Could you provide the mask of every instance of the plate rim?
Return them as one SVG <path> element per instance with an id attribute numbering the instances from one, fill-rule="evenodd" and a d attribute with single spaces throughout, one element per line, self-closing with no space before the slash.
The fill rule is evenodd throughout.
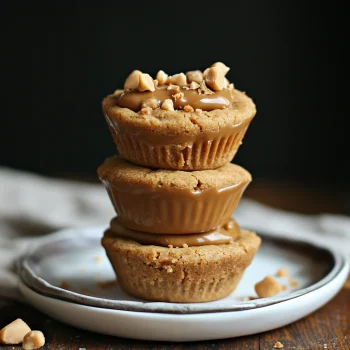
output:
<path id="1" fill-rule="evenodd" d="M 37 275 L 30 265 L 29 260 L 44 246 L 48 244 L 53 244 L 70 238 L 79 231 L 81 235 L 90 236 L 96 239 L 96 234 L 92 235 L 90 232 L 102 232 L 107 228 L 104 226 L 94 226 L 90 227 L 71 228 L 56 231 L 43 239 L 37 244 L 29 249 L 26 254 L 19 258 L 16 265 L 17 272 L 21 281 L 29 288 L 38 293 L 44 296 L 55 298 L 70 302 L 87 306 L 124 311 L 181 314 L 198 314 L 216 312 L 242 311 L 255 309 L 272 305 L 307 294 L 328 284 L 344 269 L 349 269 L 350 263 L 348 258 L 341 252 L 336 252 L 334 248 L 309 239 L 302 240 L 294 237 L 277 237 L 267 232 L 258 232 L 264 240 L 264 237 L 276 242 L 290 242 L 312 247 L 320 250 L 324 250 L 333 258 L 333 265 L 330 271 L 320 280 L 307 287 L 283 296 L 278 296 L 237 303 L 232 301 L 222 302 L 222 306 L 214 305 L 208 305 L 206 309 L 202 309 L 205 303 L 192 303 L 188 304 L 182 303 L 170 303 L 146 301 L 123 301 L 106 299 L 90 296 L 67 290 L 53 285 Z"/>

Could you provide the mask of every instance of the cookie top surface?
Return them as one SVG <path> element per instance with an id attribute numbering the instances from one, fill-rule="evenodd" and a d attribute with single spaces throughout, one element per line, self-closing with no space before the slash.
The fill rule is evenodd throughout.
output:
<path id="1" fill-rule="evenodd" d="M 256 108 L 254 102 L 245 93 L 236 89 L 231 92 L 232 96 L 232 102 L 227 108 L 208 111 L 185 111 L 184 109 L 174 110 L 164 110 L 160 108 L 149 110 L 149 114 L 142 114 L 118 105 L 118 96 L 124 91 L 118 91 L 114 94 L 108 96 L 103 100 L 102 105 L 103 111 L 107 119 L 113 124 L 117 124 L 121 127 L 139 128 L 146 129 L 150 132 L 166 135 L 198 135 L 205 132 L 216 132 L 225 127 L 238 125 L 249 121 L 256 115 Z"/>
<path id="2" fill-rule="evenodd" d="M 208 189 L 215 189 L 219 190 L 225 188 L 247 184 L 252 180 L 250 173 L 243 168 L 235 164 L 229 163 L 219 168 L 212 170 L 192 171 L 192 172 L 168 170 L 160 170 L 152 169 L 135 165 L 124 160 L 118 156 L 113 156 L 106 159 L 102 165 L 98 168 L 98 174 L 101 180 L 105 180 L 114 183 L 123 183 L 127 185 L 141 186 L 151 188 L 156 188 L 187 189 L 193 191 L 202 191 Z"/>

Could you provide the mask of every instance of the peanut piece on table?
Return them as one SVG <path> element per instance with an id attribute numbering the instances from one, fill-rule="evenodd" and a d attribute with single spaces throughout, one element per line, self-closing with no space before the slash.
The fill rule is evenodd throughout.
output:
<path id="1" fill-rule="evenodd" d="M 259 297 L 263 298 L 270 297 L 274 296 L 282 291 L 282 287 L 274 278 L 270 276 L 266 276 L 263 280 L 255 284 L 255 290 Z"/>
<path id="2" fill-rule="evenodd" d="M 159 84 L 162 85 L 166 84 L 168 79 L 168 75 L 162 70 L 161 70 L 157 73 L 156 78 L 157 79 Z"/>
<path id="3" fill-rule="evenodd" d="M 127 78 L 125 81 L 124 86 L 124 90 L 128 90 L 131 89 L 131 90 L 136 89 L 138 88 L 140 75 L 142 74 L 142 72 L 138 70 L 134 70 Z"/>
<path id="4" fill-rule="evenodd" d="M 155 91 L 155 88 L 154 83 L 152 78 L 149 74 L 143 73 L 139 76 L 139 79 L 138 90 L 142 92 L 145 91 Z"/>
<path id="5" fill-rule="evenodd" d="M 169 111 L 174 111 L 174 107 L 173 102 L 171 99 L 166 99 L 166 101 L 165 99 L 161 105 L 161 109 Z"/>
<path id="6" fill-rule="evenodd" d="M 225 78 L 223 73 L 221 69 L 217 67 L 213 67 L 209 68 L 208 73 L 205 79 L 206 84 L 214 90 L 216 91 L 221 90 L 225 87 Z"/>
<path id="7" fill-rule="evenodd" d="M 18 344 L 22 343 L 24 336 L 32 330 L 29 327 L 22 319 L 18 318 L 0 330 L 0 343 L 7 344 Z"/>
<path id="8" fill-rule="evenodd" d="M 197 70 L 195 71 L 190 71 L 186 73 L 187 78 L 189 83 L 195 82 L 196 83 L 200 84 L 203 80 L 203 73 L 201 71 Z"/>
<path id="9" fill-rule="evenodd" d="M 174 84 L 182 86 L 187 84 L 187 78 L 185 74 L 184 73 L 180 73 L 169 77 L 168 78 L 167 82 L 171 84 Z"/>
<path id="10" fill-rule="evenodd" d="M 22 345 L 23 349 L 27 350 L 31 350 L 40 348 L 40 347 L 44 346 L 45 342 L 45 338 L 42 332 L 40 331 L 31 331 L 25 335 L 23 339 L 23 343 Z"/>

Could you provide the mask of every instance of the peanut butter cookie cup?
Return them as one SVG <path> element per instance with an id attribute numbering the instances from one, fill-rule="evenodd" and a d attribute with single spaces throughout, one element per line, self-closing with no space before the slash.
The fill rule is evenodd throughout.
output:
<path id="1" fill-rule="evenodd" d="M 159 72 L 154 81 L 150 76 L 139 71 L 134 71 L 127 79 L 124 86 L 124 90 L 118 90 L 104 99 L 102 104 L 103 112 L 112 135 L 121 156 L 133 163 L 153 168 L 180 170 L 198 170 L 215 169 L 231 161 L 234 157 L 240 145 L 249 125 L 256 113 L 255 104 L 246 94 L 235 89 L 224 76 L 230 69 L 221 63 L 217 63 L 203 72 L 195 71 L 168 76 L 163 71 Z"/>
<path id="2" fill-rule="evenodd" d="M 127 228 L 134 230 L 160 234 L 165 233 L 183 234 L 204 232 L 214 229 L 228 221 L 236 208 L 245 189 L 251 180 L 251 176 L 249 172 L 237 165 L 229 163 L 215 170 L 195 171 L 191 172 L 164 170 L 154 170 L 129 163 L 116 155 L 107 159 L 98 169 L 98 175 L 105 186 L 116 211 L 120 223 Z"/>
<path id="3" fill-rule="evenodd" d="M 261 239 L 253 232 L 242 230 L 240 236 L 228 244 L 209 245 L 179 248 L 170 248 L 153 245 L 143 245 L 135 241 L 119 237 L 111 230 L 107 230 L 102 239 L 102 244 L 115 271 L 120 285 L 127 293 L 140 298 L 148 300 L 170 302 L 205 302 L 219 299 L 228 295 L 235 289 L 247 267 L 251 262 L 261 243 Z"/>

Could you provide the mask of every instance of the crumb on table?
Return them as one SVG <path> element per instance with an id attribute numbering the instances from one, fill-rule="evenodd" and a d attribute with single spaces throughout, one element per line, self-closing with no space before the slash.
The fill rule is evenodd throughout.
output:
<path id="1" fill-rule="evenodd" d="M 279 349 L 284 347 L 282 343 L 278 341 L 274 344 L 274 348 Z"/>

